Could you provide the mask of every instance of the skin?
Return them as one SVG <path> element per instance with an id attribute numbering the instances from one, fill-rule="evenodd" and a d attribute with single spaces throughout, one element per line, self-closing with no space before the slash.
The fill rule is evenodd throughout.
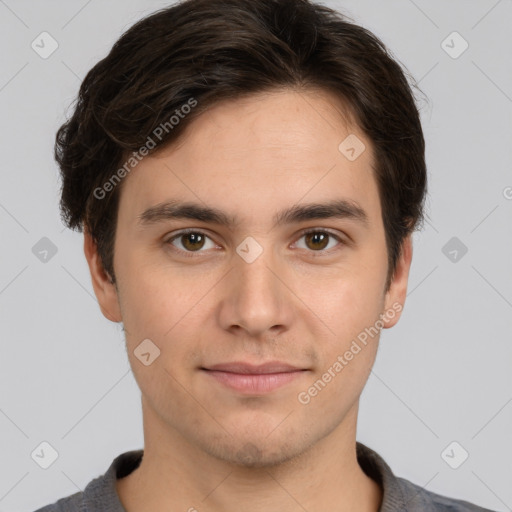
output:
<path id="1" fill-rule="evenodd" d="M 407 237 L 391 286 L 386 293 L 387 253 L 378 192 L 372 169 L 373 153 L 369 139 L 343 115 L 337 99 L 326 92 L 282 90 L 218 104 L 192 122 L 179 142 L 145 158 L 124 180 L 119 207 L 114 256 L 116 285 L 111 284 L 102 267 L 92 238 L 85 232 L 84 247 L 95 293 L 103 313 L 110 321 L 124 323 L 129 360 L 142 396 L 145 449 L 140 467 L 117 483 L 118 494 L 127 511 L 249 511 L 378 511 L 383 489 L 363 472 L 356 460 L 355 442 L 359 399 L 376 357 L 378 334 L 305 406 L 296 397 L 319 379 L 365 328 L 373 326 L 385 312 L 405 302 L 413 242 Z M 246 397 L 212 379 L 200 367 L 224 362 L 247 361 L 255 364 L 276 359 L 306 369 L 293 381 L 269 393 Z M 141 229 L 136 220 L 145 209 L 172 198 L 197 202 L 239 217 L 239 224 L 232 228 L 189 219 L 169 220 Z M 351 219 L 315 219 L 273 227 L 272 215 L 289 206 L 342 198 L 354 200 L 368 213 L 368 226 Z M 349 161 L 337 148 L 349 134 L 355 134 L 367 148 L 355 161 Z M 160 356 L 146 367 L 134 354 L 135 348 L 147 337 L 160 349 Z M 235 252 L 247 235 L 255 238 L 264 252 L 250 264 Z M 341 238 L 329 237 L 328 246 L 300 234 L 304 228 L 325 229 Z M 183 228 L 195 228 L 208 237 L 202 243 L 181 237 L 168 240 Z M 401 315 L 398 310 L 392 319 L 384 315 L 384 329 L 394 326 Z"/>

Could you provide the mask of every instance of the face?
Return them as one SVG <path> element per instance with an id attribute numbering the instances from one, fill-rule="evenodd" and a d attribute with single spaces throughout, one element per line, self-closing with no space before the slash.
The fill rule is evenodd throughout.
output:
<path id="1" fill-rule="evenodd" d="M 411 254 L 409 238 L 390 289 L 386 293 L 387 253 L 378 191 L 374 176 L 372 146 L 363 133 L 345 121 L 335 98 L 325 93 L 280 91 L 216 105 L 191 123 L 179 143 L 143 160 L 126 176 L 120 200 L 114 257 L 117 288 L 111 285 L 98 268 L 97 254 L 86 236 L 85 246 L 96 293 L 105 316 L 124 323 L 129 360 L 143 397 L 145 421 L 158 422 L 169 434 L 215 458 L 251 467 L 277 464 L 300 455 L 334 431 L 355 431 L 357 404 L 375 358 L 380 329 L 396 324 L 404 301 Z M 256 365 L 270 362 L 285 364 L 298 370 L 266 367 L 267 375 L 252 375 L 256 369 L 233 367 L 214 372 L 214 365 L 241 363 Z M 355 153 L 340 145 L 351 134 L 366 146 L 355 146 Z"/>

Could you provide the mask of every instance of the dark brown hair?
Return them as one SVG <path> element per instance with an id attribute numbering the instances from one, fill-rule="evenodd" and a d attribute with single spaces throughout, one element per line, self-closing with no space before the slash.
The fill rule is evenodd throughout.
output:
<path id="1" fill-rule="evenodd" d="M 115 283 L 113 256 L 118 204 L 123 182 L 105 187 L 117 172 L 118 179 L 130 171 L 118 172 L 130 156 L 139 155 L 141 147 L 154 145 L 158 149 L 177 140 L 187 126 L 213 104 L 259 92 L 288 88 L 295 90 L 321 89 L 335 94 L 348 109 L 360 128 L 372 142 L 375 159 L 375 177 L 379 190 L 388 254 L 387 290 L 396 267 L 404 239 L 422 222 L 427 183 L 423 133 L 411 86 L 417 88 L 406 69 L 401 67 L 377 37 L 338 12 L 306 0 L 186 0 L 152 14 L 136 23 L 117 40 L 109 54 L 90 70 L 81 85 L 72 117 L 58 129 L 55 146 L 55 157 L 60 167 L 62 178 L 61 215 L 68 228 L 89 231 L 96 243 L 103 266 Z M 191 105 L 192 98 L 196 107 L 184 110 L 184 105 Z M 179 123 L 171 123 L 170 119 L 179 115 Z"/>

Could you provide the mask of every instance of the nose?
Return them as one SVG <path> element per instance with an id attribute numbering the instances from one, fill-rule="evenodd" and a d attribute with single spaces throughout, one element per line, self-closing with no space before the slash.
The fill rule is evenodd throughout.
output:
<path id="1" fill-rule="evenodd" d="M 293 312 L 293 303 L 290 290 L 290 283 L 285 282 L 291 278 L 287 274 L 283 263 L 277 261 L 271 250 L 267 248 L 252 263 L 235 254 L 233 263 L 234 267 L 228 274 L 224 282 L 223 296 L 221 301 L 219 319 L 223 328 L 233 332 L 240 331 L 241 334 L 254 338 L 265 336 L 274 336 L 290 328 Z"/>

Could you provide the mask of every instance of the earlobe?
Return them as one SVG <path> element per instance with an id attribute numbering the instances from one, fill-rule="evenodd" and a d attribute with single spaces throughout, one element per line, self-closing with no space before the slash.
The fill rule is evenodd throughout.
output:
<path id="1" fill-rule="evenodd" d="M 93 288 L 102 313 L 105 317 L 113 322 L 122 322 L 122 317 L 117 294 L 117 290 L 111 279 L 110 275 L 106 272 L 104 268 L 97 250 L 97 246 L 90 233 L 84 228 L 84 252 L 90 271 Z"/>
<path id="2" fill-rule="evenodd" d="M 384 328 L 391 328 L 398 322 L 406 300 L 409 272 L 412 260 L 413 247 L 412 246 L 412 233 L 402 242 L 402 249 L 390 287 L 385 296 L 385 308 L 382 314 L 382 320 L 384 323 Z"/>

